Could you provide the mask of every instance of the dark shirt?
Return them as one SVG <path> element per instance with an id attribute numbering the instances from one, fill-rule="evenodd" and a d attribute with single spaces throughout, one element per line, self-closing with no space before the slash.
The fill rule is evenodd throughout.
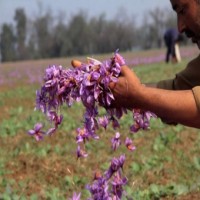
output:
<path id="1" fill-rule="evenodd" d="M 188 90 L 192 89 L 197 106 L 200 112 L 200 75 L 199 71 L 200 61 L 200 54 L 198 57 L 189 62 L 186 68 L 180 72 L 176 74 L 176 75 L 173 79 L 165 80 L 161 81 L 157 83 L 157 87 L 159 88 L 171 90 Z"/>
<path id="2" fill-rule="evenodd" d="M 176 29 L 170 28 L 172 29 L 168 29 L 164 34 L 164 39 L 167 46 L 171 46 L 173 43 L 174 45 L 177 40 L 179 36 L 179 33 L 177 29 Z"/>

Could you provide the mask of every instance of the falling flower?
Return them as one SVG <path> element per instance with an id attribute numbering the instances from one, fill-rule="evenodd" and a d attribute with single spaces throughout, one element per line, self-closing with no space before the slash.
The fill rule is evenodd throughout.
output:
<path id="1" fill-rule="evenodd" d="M 112 183 L 112 192 L 114 195 L 114 196 L 118 197 L 115 199 L 121 199 L 124 191 L 123 188 L 123 186 L 127 184 L 127 180 L 128 181 L 126 177 L 122 177 L 120 172 L 117 172 L 114 177 Z"/>
<path id="2" fill-rule="evenodd" d="M 81 102 L 85 109 L 83 116 L 83 126 L 84 127 L 77 129 L 76 141 L 77 145 L 84 144 L 91 139 L 99 139 L 99 137 L 96 133 L 101 125 L 105 130 L 111 121 L 112 128 L 116 130 L 121 127 L 119 121 L 125 113 L 127 115 L 128 110 L 124 108 L 111 108 L 112 101 L 115 99 L 109 87 L 111 82 L 117 82 L 121 72 L 121 67 L 126 64 L 124 58 L 119 54 L 117 49 L 112 58 L 101 62 L 92 58 L 88 58 L 88 63 L 82 63 L 80 67 L 76 68 L 65 68 L 59 65 L 51 65 L 45 70 L 44 83 L 40 90 L 36 91 L 36 109 L 41 110 L 47 117 L 47 118 L 54 126 L 46 131 L 46 135 L 51 135 L 56 132 L 56 131 L 63 120 L 63 116 L 60 112 L 63 105 L 65 104 L 70 108 L 74 102 Z M 133 125 L 130 127 L 132 132 L 136 132 L 141 129 L 147 130 L 150 125 L 150 118 L 155 116 L 152 113 L 136 109 L 133 112 Z M 121 145 L 119 132 L 111 140 L 113 149 L 115 150 Z M 77 152 L 77 157 L 86 157 L 87 155 L 78 145 Z M 33 130 L 31 133 L 39 140 L 43 137 L 41 133 Z M 104 116 L 99 117 L 99 107 L 104 107 L 106 112 Z M 134 147 L 128 145 L 129 151 Z"/>
<path id="3" fill-rule="evenodd" d="M 131 131 L 135 133 L 136 132 L 137 132 L 141 129 L 145 130 L 149 129 L 150 125 L 150 120 L 153 116 L 155 119 L 156 115 L 153 113 L 148 111 L 144 111 L 139 109 L 134 109 L 133 112 L 133 117 L 135 124 L 133 124 L 130 128 Z"/>
<path id="4" fill-rule="evenodd" d="M 128 180 L 127 178 L 123 176 L 122 170 L 123 164 L 124 166 L 125 157 L 126 156 L 122 155 L 118 158 L 113 158 L 110 165 L 109 169 L 102 175 L 95 175 L 95 177 L 92 184 L 88 184 L 86 187 L 89 191 L 91 195 L 91 199 L 90 197 L 89 200 L 119 200 L 123 198 L 121 197 L 127 197 L 125 198 L 129 199 L 126 194 L 123 187 L 127 184 Z"/>
<path id="5" fill-rule="evenodd" d="M 79 158 L 84 157 L 84 158 L 88 156 L 88 155 L 84 150 L 83 151 L 79 145 L 78 145 L 76 153 L 77 154 L 77 158 Z"/>
<path id="6" fill-rule="evenodd" d="M 122 169 L 125 161 L 125 155 L 122 155 L 118 158 L 113 158 L 111 162 L 111 164 L 109 168 L 106 172 L 105 174 L 106 178 L 106 179 L 110 179 L 110 178 L 114 173 L 120 169 Z"/>
<path id="7" fill-rule="evenodd" d="M 114 136 L 111 140 L 112 146 L 112 148 L 114 151 L 121 145 L 120 134 L 119 132 L 116 132 L 115 137 Z"/>
<path id="8" fill-rule="evenodd" d="M 83 128 L 82 129 L 80 128 L 77 129 L 77 133 L 78 135 L 76 137 L 76 142 L 79 143 L 84 142 L 89 139 L 89 135 L 87 131 L 87 129 Z"/>
<path id="9" fill-rule="evenodd" d="M 74 192 L 73 195 L 73 197 L 68 200 L 80 200 L 81 194 L 82 193 L 76 194 L 76 192 Z"/>
<path id="10" fill-rule="evenodd" d="M 109 123 L 109 120 L 107 116 L 102 116 L 104 117 L 99 117 L 98 120 L 99 124 L 105 129 L 106 129 Z"/>
<path id="11" fill-rule="evenodd" d="M 133 141 L 131 139 L 127 137 L 125 141 L 125 144 L 128 150 L 133 151 L 137 148 L 133 145 Z"/>
<path id="12" fill-rule="evenodd" d="M 28 131 L 28 134 L 35 137 L 36 140 L 38 141 L 42 139 L 43 139 L 43 134 L 44 136 L 45 132 L 41 130 L 43 126 L 41 123 L 37 123 L 36 125 L 35 123 L 34 129 Z"/>

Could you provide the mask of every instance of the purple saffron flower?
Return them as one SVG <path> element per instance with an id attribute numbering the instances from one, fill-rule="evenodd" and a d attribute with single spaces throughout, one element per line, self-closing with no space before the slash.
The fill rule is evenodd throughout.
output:
<path id="1" fill-rule="evenodd" d="M 52 135 L 54 132 L 55 134 L 55 132 L 57 128 L 50 128 L 46 133 L 46 135 Z"/>
<path id="2" fill-rule="evenodd" d="M 121 145 L 120 134 L 119 132 L 116 132 L 115 137 L 114 136 L 111 140 L 112 144 L 112 148 L 114 151 Z"/>
<path id="3" fill-rule="evenodd" d="M 121 118 L 125 112 L 125 114 L 127 114 L 127 110 L 124 108 L 116 108 L 118 109 L 113 109 L 115 110 L 115 114 L 118 119 L 122 119 Z"/>
<path id="4" fill-rule="evenodd" d="M 137 148 L 133 145 L 133 141 L 127 137 L 125 141 L 125 144 L 128 150 L 133 151 Z"/>
<path id="5" fill-rule="evenodd" d="M 156 115 L 148 111 L 144 111 L 139 109 L 134 109 L 133 112 L 133 116 L 135 123 L 135 124 L 130 127 L 130 129 L 132 132 L 136 132 L 140 129 L 146 130 L 149 129 L 150 123 L 151 116 L 152 117 L 156 117 Z"/>
<path id="6" fill-rule="evenodd" d="M 73 195 L 73 197 L 68 200 L 80 200 L 81 194 L 82 193 L 76 194 L 76 192 L 74 192 Z"/>
<path id="7" fill-rule="evenodd" d="M 99 61 L 93 58 L 89 57 L 87 57 L 87 59 L 89 63 L 90 64 L 95 65 L 98 66 L 96 65 L 100 65 L 103 64 Z"/>
<path id="8" fill-rule="evenodd" d="M 100 88 L 98 88 L 100 87 L 95 85 L 94 90 L 94 97 L 97 102 L 100 95 L 102 92 Z"/>
<path id="9" fill-rule="evenodd" d="M 110 179 L 113 174 L 119 170 L 122 169 L 125 161 L 125 155 L 122 155 L 118 158 L 113 158 L 111 162 L 111 164 L 109 168 L 106 172 L 105 174 L 106 178 L 106 179 Z"/>
<path id="10" fill-rule="evenodd" d="M 120 127 L 120 125 L 118 121 L 118 120 L 113 117 L 111 117 L 112 123 L 113 128 L 116 129 Z"/>
<path id="11" fill-rule="evenodd" d="M 42 111 L 46 115 L 50 122 L 55 125 L 47 131 L 46 134 L 50 135 L 54 133 L 63 120 L 63 115 L 58 114 L 61 106 L 65 104 L 70 107 L 75 102 L 81 101 L 85 109 L 84 119 L 82 120 L 84 124 L 82 129 L 78 129 L 77 132 L 76 140 L 78 144 L 88 141 L 90 138 L 95 139 L 99 139 L 98 135 L 96 135 L 96 131 L 99 129 L 99 125 L 103 126 L 106 129 L 110 121 L 114 129 L 120 127 L 119 121 L 123 115 L 127 113 L 127 110 L 123 108 L 115 109 L 109 108 L 114 98 L 109 86 L 111 82 L 117 82 L 121 71 L 121 66 L 125 64 L 124 58 L 116 51 L 114 55 L 111 59 L 101 62 L 92 58 L 88 58 L 88 63 L 82 65 L 78 68 L 63 68 L 57 65 L 49 66 L 46 70 L 44 78 L 44 83 L 40 90 L 36 94 L 36 108 Z M 153 115 L 152 113 L 139 110 L 135 110 L 133 115 L 134 125 L 132 125 L 131 129 L 134 133 L 140 129 L 149 129 L 149 123 L 150 119 Z M 115 173 L 123 163 L 125 158 L 121 157 L 113 161 L 108 174 L 108 177 Z M 115 137 L 111 140 L 113 150 L 117 149 L 121 143 L 120 138 L 120 134 L 116 133 Z M 44 132 L 37 128 L 29 131 L 29 134 L 34 135 L 38 141 L 43 137 Z M 106 115 L 102 118 L 98 118 L 99 113 L 98 110 L 99 105 L 100 106 L 104 107 L 106 111 Z M 77 157 L 86 157 L 87 155 L 78 145 L 77 151 Z M 126 145 L 130 151 L 135 148 L 129 140 Z"/>
<path id="12" fill-rule="evenodd" d="M 124 191 L 123 188 L 123 186 L 127 184 L 127 178 L 123 177 L 125 178 L 121 177 L 121 174 L 120 173 L 116 173 L 113 179 L 112 184 L 112 191 L 113 195 L 117 198 L 115 199 L 121 199 Z"/>
<path id="13" fill-rule="evenodd" d="M 41 123 L 37 123 L 36 125 L 35 123 L 34 129 L 28 131 L 28 134 L 35 137 L 36 140 L 38 141 L 43 139 L 43 135 L 46 133 L 43 131 L 41 131 L 41 130 L 43 126 Z"/>
<path id="14" fill-rule="evenodd" d="M 135 133 L 139 131 L 140 127 L 140 126 L 137 122 L 131 126 L 130 129 L 131 131 Z"/>
<path id="15" fill-rule="evenodd" d="M 44 113 L 46 113 L 46 108 L 47 110 L 46 106 L 46 102 L 47 103 L 45 91 L 44 87 L 42 87 L 40 91 L 38 89 L 36 92 L 36 109 L 40 110 Z"/>
<path id="16" fill-rule="evenodd" d="M 78 144 L 77 150 L 76 154 L 77 152 L 77 158 L 84 157 L 84 158 L 88 156 L 88 155 L 85 151 L 81 149 L 79 145 Z"/>
<path id="17" fill-rule="evenodd" d="M 94 81 L 95 84 L 99 79 L 100 77 L 101 76 L 99 72 L 95 71 L 91 73 L 91 81 Z"/>
<path id="18" fill-rule="evenodd" d="M 109 169 L 105 172 L 103 176 L 98 172 L 99 173 L 96 173 L 92 184 L 91 185 L 87 185 L 86 187 L 90 192 L 92 197 L 87 200 L 119 200 L 123 197 L 121 196 L 127 197 L 127 196 L 123 188 L 123 186 L 127 184 L 127 178 L 122 176 L 122 168 L 125 160 L 125 156 L 123 155 L 118 158 L 113 158 L 110 166 Z"/>
<path id="19" fill-rule="evenodd" d="M 77 143 L 86 142 L 84 141 L 89 140 L 89 136 L 88 132 L 84 127 L 83 129 L 79 128 L 77 129 L 77 133 L 78 135 L 76 137 L 76 141 Z"/>
<path id="20" fill-rule="evenodd" d="M 100 172 L 98 171 L 94 173 L 94 179 L 92 180 L 99 180 L 97 179 L 102 178 L 102 176 Z"/>
<path id="21" fill-rule="evenodd" d="M 106 129 L 109 123 L 109 120 L 107 116 L 103 116 L 105 117 L 99 117 L 98 120 L 99 124 L 105 129 Z"/>
<path id="22" fill-rule="evenodd" d="M 114 57 L 116 64 L 117 62 L 120 66 L 125 65 L 125 59 L 118 53 L 118 49 L 115 53 L 115 57 Z"/>
<path id="23" fill-rule="evenodd" d="M 49 119 L 52 123 L 53 121 L 56 129 L 57 129 L 58 125 L 60 125 L 61 124 L 63 119 L 63 115 L 58 116 L 56 112 L 51 110 L 51 112 L 50 110 L 47 114 L 49 118 Z"/>
<path id="24" fill-rule="evenodd" d="M 91 185 L 87 185 L 86 188 L 87 189 L 89 190 L 92 196 L 93 197 L 89 200 L 107 200 L 109 196 L 109 192 L 108 190 L 109 186 L 107 181 L 103 178 L 97 178 L 99 179 L 95 180 L 94 181 Z"/>

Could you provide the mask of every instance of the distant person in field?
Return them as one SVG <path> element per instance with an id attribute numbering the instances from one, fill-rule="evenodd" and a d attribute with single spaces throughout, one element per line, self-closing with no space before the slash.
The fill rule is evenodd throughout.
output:
<path id="1" fill-rule="evenodd" d="M 181 35 L 176 28 L 170 28 L 166 30 L 164 34 L 164 41 L 167 49 L 166 53 L 166 57 L 165 62 L 168 63 L 171 59 L 172 63 L 176 63 L 181 61 L 181 59 L 179 47 L 179 42 L 182 41 L 182 37 Z"/>
<path id="2" fill-rule="evenodd" d="M 156 84 L 156 87 L 152 87 L 142 84 L 139 79 L 131 69 L 127 66 L 122 66 L 121 73 L 117 83 L 111 83 L 110 88 L 114 95 L 115 99 L 113 103 L 113 107 L 125 107 L 130 109 L 135 108 L 151 111 L 156 114 L 164 121 L 168 123 L 179 123 L 188 126 L 198 128 L 200 129 L 200 56 L 189 62 L 184 70 L 175 75 L 173 79 L 161 81 Z M 177 13 L 178 29 L 180 33 L 185 33 L 187 37 L 191 38 L 192 42 L 197 44 L 200 49 L 200 0 L 170 0 L 173 10 Z"/>

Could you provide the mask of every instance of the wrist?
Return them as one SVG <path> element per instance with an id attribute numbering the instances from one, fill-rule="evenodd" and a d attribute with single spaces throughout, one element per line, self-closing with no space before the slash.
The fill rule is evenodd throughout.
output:
<path id="1" fill-rule="evenodd" d="M 143 84 L 138 84 L 137 87 L 132 88 L 134 89 L 128 88 L 129 89 L 128 91 L 127 104 L 130 106 L 128 107 L 135 108 L 139 108 L 143 107 L 145 94 L 146 93 L 146 89 L 147 89 L 145 85 Z"/>

